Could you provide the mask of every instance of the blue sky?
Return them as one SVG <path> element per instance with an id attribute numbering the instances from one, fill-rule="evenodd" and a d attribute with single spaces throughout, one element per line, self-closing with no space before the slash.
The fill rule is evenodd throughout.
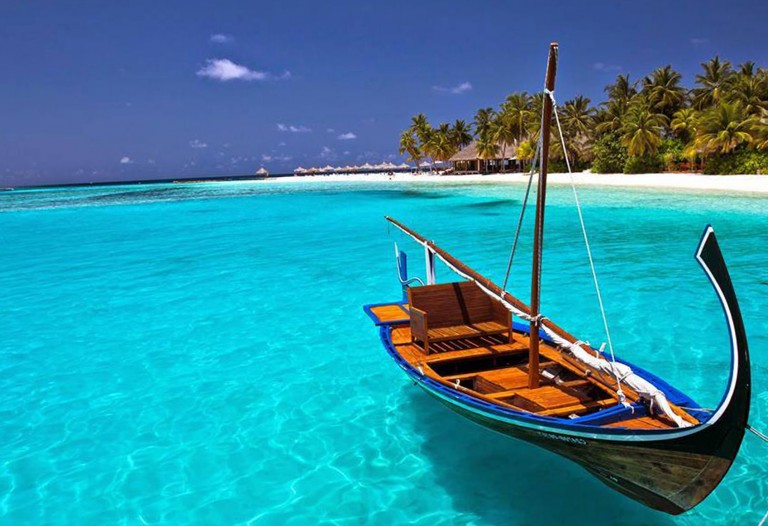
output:
<path id="1" fill-rule="evenodd" d="M 768 18 L 768 2 L 762 1 L 528 1 L 356 1 L 206 2 L 194 0 L 109 2 L 101 1 L 6 0 L 0 3 L 0 61 L 3 73 L 0 85 L 0 174 L 3 186 L 116 180 L 250 174 L 263 165 L 273 172 L 291 171 L 296 166 L 377 162 L 396 156 L 398 135 L 413 114 L 424 111 L 433 123 L 460 118 L 471 120 L 476 108 L 497 105 L 510 91 L 539 89 L 542 83 L 548 42 L 558 40 L 561 46 L 558 100 L 580 93 L 601 101 L 603 87 L 622 72 L 635 79 L 668 62 L 683 73 L 685 83 L 690 85 L 702 62 L 717 54 L 737 64 L 749 59 L 768 67 L 765 22 Z"/>

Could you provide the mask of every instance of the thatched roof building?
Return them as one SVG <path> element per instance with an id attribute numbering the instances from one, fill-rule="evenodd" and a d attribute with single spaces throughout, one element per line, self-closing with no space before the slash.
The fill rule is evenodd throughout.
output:
<path id="1" fill-rule="evenodd" d="M 454 173 L 483 173 L 503 171 L 517 171 L 521 168 L 521 164 L 516 157 L 517 146 L 513 144 L 505 144 L 500 142 L 499 144 L 497 157 L 490 159 L 482 159 L 479 155 L 477 148 L 477 141 L 472 141 L 469 145 L 462 149 L 449 159 L 452 165 Z"/>

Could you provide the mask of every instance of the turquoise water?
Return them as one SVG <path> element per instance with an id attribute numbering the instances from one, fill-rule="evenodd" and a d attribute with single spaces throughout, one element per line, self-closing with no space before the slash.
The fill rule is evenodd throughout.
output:
<path id="1" fill-rule="evenodd" d="M 0 524 L 462 524 L 466 525 L 591 524 L 756 524 L 768 508 L 768 446 L 748 434 L 735 465 L 717 491 L 695 510 L 676 519 L 647 509 L 603 486 L 580 468 L 549 453 L 479 428 L 446 410 L 409 383 L 380 348 L 376 332 L 362 312 L 361 304 L 398 298 L 391 241 L 410 252 L 413 272 L 423 274 L 419 249 L 387 228 L 382 216 L 388 213 L 427 235 L 483 273 L 501 280 L 523 190 L 522 185 L 429 185 L 394 183 L 238 183 L 109 187 L 15 192 L 0 195 L 0 346 Z M 753 425 L 768 431 L 768 199 L 583 188 L 581 194 L 617 352 L 667 379 L 708 407 L 718 403 L 728 377 L 727 331 L 717 299 L 692 256 L 705 223 L 714 223 L 743 309 L 753 360 Z M 543 308 L 547 315 L 583 338 L 601 342 L 601 326 L 570 191 L 554 187 L 548 209 Z M 523 243 L 512 277 L 513 288 L 526 298 L 529 244 Z"/>

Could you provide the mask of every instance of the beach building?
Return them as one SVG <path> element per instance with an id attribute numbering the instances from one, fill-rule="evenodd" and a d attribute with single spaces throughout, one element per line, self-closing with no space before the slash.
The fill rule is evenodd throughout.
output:
<path id="1" fill-rule="evenodd" d="M 497 157 L 490 159 L 482 159 L 478 153 L 476 141 L 472 141 L 469 145 L 462 149 L 449 159 L 454 173 L 492 173 L 504 171 L 509 172 L 517 172 L 522 170 L 522 163 L 518 160 L 516 154 L 517 150 L 516 145 L 499 143 L 498 152 Z"/>

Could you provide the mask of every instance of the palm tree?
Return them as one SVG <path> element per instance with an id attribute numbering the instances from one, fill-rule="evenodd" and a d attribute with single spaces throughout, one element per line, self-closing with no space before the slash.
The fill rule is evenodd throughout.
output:
<path id="1" fill-rule="evenodd" d="M 623 120 L 629 106 L 629 102 L 621 100 L 610 100 L 602 104 L 604 105 L 596 114 L 594 118 L 595 124 L 595 131 L 600 134 L 619 131 L 623 125 Z"/>
<path id="2" fill-rule="evenodd" d="M 631 82 L 628 75 L 618 75 L 615 83 L 607 85 L 604 90 L 608 95 L 608 100 L 600 104 L 601 108 L 594 116 L 595 128 L 596 133 L 602 134 L 619 131 L 623 125 L 623 119 L 629 105 L 630 100 L 637 95 L 636 83 Z"/>
<path id="3" fill-rule="evenodd" d="M 562 125 L 573 135 L 582 135 L 586 136 L 590 134 L 593 128 L 595 109 L 590 107 L 590 99 L 580 95 L 569 101 L 566 101 L 563 107 Z"/>
<path id="4" fill-rule="evenodd" d="M 726 154 L 743 145 L 749 145 L 759 138 L 758 119 L 747 115 L 742 105 L 738 102 L 730 103 L 722 103 L 706 111 L 698 121 L 697 135 L 695 141 L 697 147 L 703 154 L 717 153 Z"/>
<path id="5" fill-rule="evenodd" d="M 664 114 L 669 118 L 679 109 L 681 108 L 686 98 L 686 91 L 681 84 L 682 76 L 680 73 L 672 69 L 671 65 L 667 65 L 656 69 L 648 76 L 643 79 L 643 92 L 647 94 L 654 111 Z"/>
<path id="6" fill-rule="evenodd" d="M 621 131 L 621 142 L 627 149 L 629 155 L 639 157 L 655 155 L 661 143 L 663 129 L 667 122 L 667 118 L 663 115 L 654 111 L 650 101 L 643 97 L 636 97 L 632 102 L 626 114 Z"/>
<path id="7" fill-rule="evenodd" d="M 488 132 L 488 138 L 493 141 L 499 146 L 502 162 L 501 170 L 503 174 L 506 169 L 505 163 L 507 146 L 515 142 L 518 136 L 516 128 L 516 121 L 510 114 L 502 112 L 498 114 L 495 119 L 491 122 Z"/>
<path id="8" fill-rule="evenodd" d="M 636 83 L 631 83 L 629 79 L 629 75 L 618 75 L 615 83 L 607 85 L 604 90 L 607 94 L 610 100 L 628 102 L 637 92 L 636 87 Z"/>
<path id="9" fill-rule="evenodd" d="M 531 117 L 527 128 L 528 135 L 538 139 L 541 129 L 543 113 L 544 98 L 545 94 L 534 94 L 529 99 Z"/>
<path id="10" fill-rule="evenodd" d="M 499 150 L 498 143 L 492 138 L 490 133 L 487 133 L 478 139 L 476 145 L 479 158 L 485 160 L 497 158 Z"/>
<path id="11" fill-rule="evenodd" d="M 423 112 L 412 117 L 412 121 L 410 129 L 416 136 L 422 144 L 422 146 L 428 142 L 431 129 L 431 126 Z"/>
<path id="12" fill-rule="evenodd" d="M 482 136 L 488 131 L 489 127 L 495 116 L 495 112 L 492 108 L 488 107 L 489 108 L 483 108 L 478 110 L 474 118 L 474 122 L 473 123 L 478 137 Z"/>
<path id="13" fill-rule="evenodd" d="M 530 161 L 534 158 L 537 145 L 532 139 L 528 139 L 519 143 L 516 154 L 518 159 L 523 162 Z"/>
<path id="14" fill-rule="evenodd" d="M 763 70 L 755 68 L 753 62 L 748 62 L 739 66 L 739 72 L 734 76 L 732 84 L 727 96 L 728 101 L 737 101 L 742 104 L 747 114 L 755 116 L 761 115 L 764 111 L 768 110 L 768 74 Z"/>
<path id="15" fill-rule="evenodd" d="M 672 120 L 671 119 L 670 127 L 673 131 L 683 142 L 687 143 L 695 136 L 696 130 L 696 121 L 698 117 L 698 114 L 696 110 L 692 108 L 682 108 L 675 113 Z"/>
<path id="16" fill-rule="evenodd" d="M 457 150 L 466 147 L 472 140 L 471 125 L 466 124 L 465 120 L 456 120 L 451 131 L 451 141 Z"/>
<path id="17" fill-rule="evenodd" d="M 761 122 L 755 125 L 756 134 L 755 132 L 754 144 L 755 148 L 759 150 L 768 150 L 768 125 Z"/>
<path id="18" fill-rule="evenodd" d="M 526 134 L 532 121 L 535 121 L 537 116 L 532 112 L 531 98 L 527 92 L 518 92 L 509 95 L 501 107 L 501 112 L 513 131 L 514 136 L 514 140 L 521 141 Z"/>
<path id="19" fill-rule="evenodd" d="M 588 157 L 591 150 L 592 134 L 594 126 L 594 118 L 595 110 L 589 106 L 591 102 L 589 98 L 580 95 L 569 101 L 566 101 L 563 107 L 562 120 L 563 133 L 567 151 L 570 157 L 574 162 L 578 162 Z"/>
<path id="20" fill-rule="evenodd" d="M 696 82 L 700 86 L 691 90 L 693 105 L 696 109 L 704 109 L 719 103 L 733 76 L 731 65 L 728 61 L 721 61 L 717 55 L 707 62 L 701 64 L 704 70 L 704 75 L 696 75 Z"/>
<path id="21" fill-rule="evenodd" d="M 751 77 L 755 76 L 758 71 L 759 73 L 759 68 L 756 69 L 756 64 L 752 61 L 748 61 L 739 65 L 737 75 L 744 77 Z"/>
<path id="22" fill-rule="evenodd" d="M 446 161 L 457 151 L 451 139 L 451 126 L 447 123 L 441 123 L 438 128 L 431 131 L 427 145 L 432 158 L 439 161 Z"/>
<path id="23" fill-rule="evenodd" d="M 422 153 L 419 147 L 418 143 L 411 130 L 406 130 L 401 134 L 399 146 L 399 153 L 401 154 L 408 153 L 408 160 L 416 163 L 417 169 L 422 157 Z"/>

